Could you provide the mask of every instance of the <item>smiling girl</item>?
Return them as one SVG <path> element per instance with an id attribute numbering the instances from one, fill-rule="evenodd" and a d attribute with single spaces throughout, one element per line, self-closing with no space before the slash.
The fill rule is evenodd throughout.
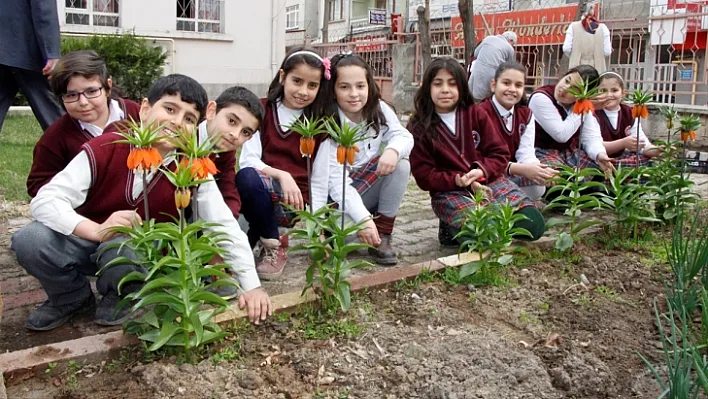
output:
<path id="1" fill-rule="evenodd" d="M 651 143 L 644 133 L 638 120 L 632 117 L 632 108 L 621 102 L 626 93 L 622 77 L 614 72 L 606 72 L 600 76 L 599 85 L 599 90 L 604 99 L 602 109 L 597 109 L 595 114 L 599 124 L 605 148 L 613 163 L 619 167 L 635 166 L 638 160 L 640 165 L 646 164 L 650 159 L 659 155 L 660 150 Z M 636 157 L 637 143 L 639 138 L 640 157 Z"/>
<path id="2" fill-rule="evenodd" d="M 408 126 L 416 139 L 411 155 L 412 172 L 419 187 L 430 193 L 433 210 L 440 220 L 439 237 L 441 245 L 457 245 L 452 238 L 459 231 L 464 219 L 464 210 L 475 205 L 470 195 L 480 190 L 485 192 L 486 202 L 503 203 L 509 202 L 520 208 L 518 212 L 528 218 L 516 226 L 524 228 L 532 234 L 532 239 L 539 239 L 545 230 L 545 221 L 529 197 L 504 175 L 510 158 L 509 147 L 502 136 L 496 117 L 491 118 L 483 106 L 472 106 L 472 98 L 465 84 L 465 71 L 456 60 L 449 58 L 440 58 L 433 60 L 425 73 L 421 87 L 415 97 L 415 112 Z"/>
<path id="3" fill-rule="evenodd" d="M 100 136 L 107 125 L 122 119 L 139 119 L 139 105 L 132 101 L 119 98 L 110 91 L 113 84 L 104 61 L 97 53 L 92 50 L 70 52 L 58 60 L 51 76 L 51 86 L 54 93 L 60 100 L 67 113 L 54 122 L 41 137 L 35 146 L 33 154 L 33 164 L 27 180 L 28 195 L 35 197 L 40 188 L 50 181 L 57 173 L 64 169 L 81 150 L 81 146 L 92 138 Z"/>
<path id="4" fill-rule="evenodd" d="M 519 104 L 523 100 L 526 75 L 526 69 L 516 61 L 503 63 L 499 66 L 491 83 L 493 96 L 481 103 L 480 107 L 490 119 L 496 122 L 509 149 L 511 157 L 505 173 L 530 197 L 534 200 L 541 198 L 549 181 L 558 172 L 548 166 L 539 162 L 535 155 L 535 121 L 530 109 Z"/>
<path id="5" fill-rule="evenodd" d="M 269 89 L 267 99 L 262 100 L 264 107 L 264 118 L 259 130 L 243 146 L 239 161 L 240 169 L 236 177 L 237 188 L 242 200 L 241 212 L 249 223 L 248 235 L 251 246 L 261 245 L 256 268 L 260 277 L 265 280 L 280 277 L 287 263 L 287 235 L 280 239 L 278 225 L 288 227 L 292 225 L 293 215 L 287 214 L 279 203 L 283 202 L 301 210 L 310 200 L 307 178 L 307 164 L 299 149 L 300 135 L 288 127 L 303 116 L 310 118 L 320 115 L 320 84 L 325 72 L 325 60 L 312 50 L 300 47 L 287 54 Z M 324 135 L 318 135 L 313 156 L 314 158 Z"/>

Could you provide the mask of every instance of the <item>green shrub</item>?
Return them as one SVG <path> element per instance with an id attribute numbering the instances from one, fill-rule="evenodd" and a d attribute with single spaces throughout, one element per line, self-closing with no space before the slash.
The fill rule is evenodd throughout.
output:
<path id="1" fill-rule="evenodd" d="M 125 34 L 123 35 L 96 35 L 84 37 L 62 37 L 61 49 L 63 54 L 73 51 L 91 49 L 97 52 L 105 61 L 114 84 L 118 86 L 123 97 L 135 100 L 139 100 L 145 97 L 149 88 L 156 79 L 163 75 L 163 68 L 167 56 L 161 47 L 154 46 L 147 40 L 133 34 Z"/>

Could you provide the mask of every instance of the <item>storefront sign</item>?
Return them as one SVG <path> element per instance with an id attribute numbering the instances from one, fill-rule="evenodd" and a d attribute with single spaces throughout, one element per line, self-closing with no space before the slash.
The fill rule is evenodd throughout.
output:
<path id="1" fill-rule="evenodd" d="M 369 24 L 372 25 L 386 25 L 386 10 L 384 9 L 370 9 L 368 10 L 369 14 Z"/>
<path id="2" fill-rule="evenodd" d="M 474 21 L 476 39 L 478 43 L 489 33 L 496 35 L 508 30 L 514 31 L 518 37 L 517 45 L 533 45 L 562 44 L 565 38 L 565 33 L 570 23 L 574 20 L 577 10 L 577 4 L 568 6 L 530 10 L 505 12 L 489 14 L 474 14 Z M 463 23 L 460 17 L 453 17 L 451 21 L 452 37 L 452 47 L 464 47 Z"/>
<path id="3" fill-rule="evenodd" d="M 366 52 L 385 51 L 387 48 L 387 43 L 380 43 L 388 40 L 386 36 L 373 36 L 369 35 L 362 37 L 354 37 L 353 40 L 356 43 L 354 51 L 358 53 L 362 52 Z"/>

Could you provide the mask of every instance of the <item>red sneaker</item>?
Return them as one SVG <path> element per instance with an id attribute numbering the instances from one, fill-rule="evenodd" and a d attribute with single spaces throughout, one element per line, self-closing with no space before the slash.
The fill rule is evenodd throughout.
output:
<path id="1" fill-rule="evenodd" d="M 282 245 L 280 240 L 276 239 L 269 239 L 261 238 L 260 240 L 263 248 L 260 255 L 256 261 L 256 270 L 259 277 L 263 280 L 270 280 L 275 279 L 281 276 L 287 263 L 288 257 L 286 251 L 286 247 Z"/>

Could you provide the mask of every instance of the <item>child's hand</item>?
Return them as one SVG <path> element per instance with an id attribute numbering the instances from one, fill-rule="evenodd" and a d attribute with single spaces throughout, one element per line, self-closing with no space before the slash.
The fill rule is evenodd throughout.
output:
<path id="1" fill-rule="evenodd" d="M 362 225 L 363 229 L 358 232 L 357 234 L 361 242 L 372 246 L 377 247 L 380 243 L 380 239 L 377 228 L 372 218 L 370 218 Z"/>
<path id="2" fill-rule="evenodd" d="M 142 221 L 140 216 L 136 211 L 130 210 L 124 210 L 122 211 L 117 211 L 111 214 L 103 223 L 99 224 L 96 232 L 96 236 L 99 242 L 104 242 L 109 240 L 114 237 L 117 233 L 110 228 L 119 226 L 128 227 L 132 227 L 134 222 L 141 225 Z"/>
<path id="3" fill-rule="evenodd" d="M 266 292 L 262 287 L 258 287 L 246 292 L 239 297 L 239 308 L 242 309 L 247 308 L 248 318 L 251 323 L 258 325 L 262 321 L 266 320 L 267 317 L 272 315 L 273 307 L 270 298 Z"/>
<path id="4" fill-rule="evenodd" d="M 636 136 L 632 135 L 630 135 L 622 139 L 624 146 L 625 150 L 636 152 L 637 148 L 637 140 Z M 643 148 L 643 144 L 640 144 L 640 149 Z"/>
<path id="5" fill-rule="evenodd" d="M 590 100 L 596 110 L 600 110 L 603 109 L 608 99 L 608 95 L 606 93 L 602 93 Z"/>
<path id="6" fill-rule="evenodd" d="M 652 146 L 653 147 L 648 148 L 643 151 L 643 155 L 644 155 L 649 158 L 654 158 L 661 154 L 661 148 Z"/>
<path id="7" fill-rule="evenodd" d="M 606 177 L 609 177 L 614 170 L 615 172 L 615 168 L 612 163 L 611 158 L 605 153 L 601 153 L 597 156 L 597 160 L 598 165 L 603 172 L 604 172 Z"/>
<path id="8" fill-rule="evenodd" d="M 555 176 L 558 174 L 558 171 L 552 168 L 547 165 L 539 163 L 535 163 L 531 164 L 516 164 L 521 167 L 521 173 L 520 175 L 540 185 L 544 185 Z"/>
<path id="9" fill-rule="evenodd" d="M 479 169 L 474 169 L 464 175 L 460 176 L 461 175 L 456 175 L 455 180 L 457 186 L 463 188 L 469 187 L 472 183 L 476 181 L 482 177 L 484 177 L 484 173 Z"/>
<path id="10" fill-rule="evenodd" d="M 283 194 L 282 200 L 287 204 L 291 205 L 297 209 L 300 210 L 304 209 L 304 201 L 300 190 L 292 176 L 288 172 L 281 171 L 278 176 L 278 180 L 280 184 Z"/>
<path id="11" fill-rule="evenodd" d="M 477 192 L 478 190 L 482 191 L 484 196 L 487 200 L 491 201 L 493 197 L 493 193 L 492 189 L 482 184 L 477 181 L 475 181 L 471 183 L 470 188 L 471 188 L 473 192 Z"/>
<path id="12" fill-rule="evenodd" d="M 398 162 L 398 152 L 395 150 L 390 148 L 385 150 L 381 156 L 377 165 L 376 174 L 378 176 L 386 176 L 390 174 L 394 171 L 396 166 Z"/>

